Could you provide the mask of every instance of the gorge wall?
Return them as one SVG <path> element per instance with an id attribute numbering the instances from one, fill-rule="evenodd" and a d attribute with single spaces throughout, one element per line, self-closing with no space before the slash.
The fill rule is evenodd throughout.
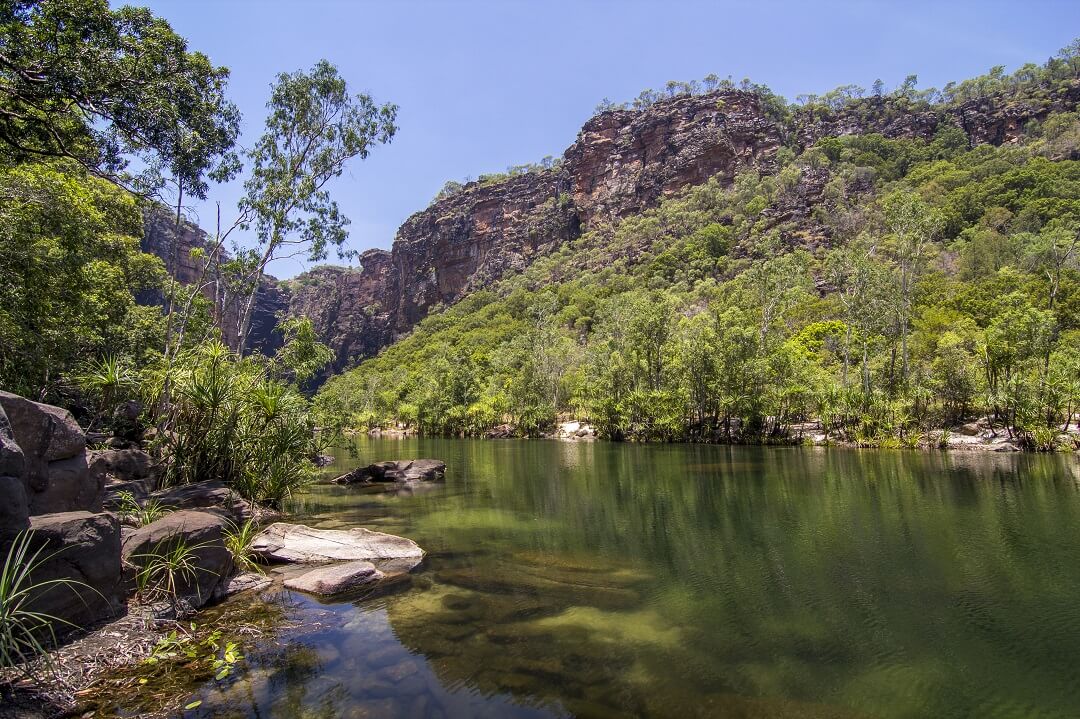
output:
<path id="1" fill-rule="evenodd" d="M 310 316 L 320 336 L 335 352 L 334 373 L 376 353 L 412 328 L 436 306 L 450 304 L 472 291 L 526 267 L 532 260 L 595 227 L 656 206 L 661 199 L 716 176 L 728 184 L 744 168 L 770 173 L 776 151 L 786 145 L 799 150 L 826 136 L 877 132 L 889 137 L 930 137 L 946 122 L 961 128 L 971 144 L 1015 142 L 1023 133 L 1026 124 L 1064 106 L 1073 108 L 1080 99 L 1080 85 L 1073 84 L 1048 101 L 1030 103 L 984 99 L 949 108 L 906 109 L 886 98 L 865 98 L 837 111 L 796 111 L 786 118 L 773 109 L 757 93 L 731 90 L 673 97 L 641 110 L 609 110 L 590 118 L 556 167 L 471 182 L 409 217 L 398 230 L 391 251 L 373 249 L 361 254 L 359 268 L 321 266 L 288 281 L 268 280 L 260 292 L 251 345 L 266 352 L 277 348 L 281 338 L 274 330 L 280 316 Z M 174 223 L 149 222 L 143 248 L 165 258 L 170 271 L 183 282 L 199 272 L 185 247 L 205 245 L 206 235 L 191 225 L 176 234 Z M 229 336 L 227 317 L 222 330 Z"/>

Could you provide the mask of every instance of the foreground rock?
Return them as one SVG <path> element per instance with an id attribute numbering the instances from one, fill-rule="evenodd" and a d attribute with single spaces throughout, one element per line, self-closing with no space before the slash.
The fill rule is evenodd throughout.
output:
<path id="1" fill-rule="evenodd" d="M 78 511 L 100 512 L 102 506 L 104 481 L 102 477 L 91 475 L 87 464 L 85 434 L 69 412 L 60 408 L 35 402 L 7 392 L 0 392 L 0 406 L 7 417 L 6 430 L 21 450 L 24 461 L 22 477 L 30 515 Z"/>
<path id="2" fill-rule="evenodd" d="M 370 561 L 358 560 L 321 567 L 284 580 L 284 586 L 291 589 L 327 596 L 338 594 L 357 588 L 374 584 L 383 579 L 384 575 Z"/>
<path id="3" fill-rule="evenodd" d="M 444 461 L 428 459 L 417 459 L 415 460 L 399 460 L 379 462 L 355 469 L 332 480 L 335 484 L 403 483 L 431 482 L 444 479 L 446 466 Z"/>
<path id="4" fill-rule="evenodd" d="M 360 528 L 345 530 L 321 530 L 299 525 L 279 522 L 271 525 L 256 536 L 249 549 L 257 557 L 268 562 L 318 563 L 336 561 L 342 561 L 423 558 L 423 550 L 410 539 Z"/>
<path id="5" fill-rule="evenodd" d="M 84 626 L 120 613 L 124 600 L 120 554 L 121 543 L 119 522 L 112 514 L 79 511 L 35 516 L 30 519 L 32 551 L 42 550 L 38 558 L 43 561 L 31 575 L 31 581 L 36 584 L 58 580 L 72 580 L 72 583 L 57 583 L 32 598 L 28 609 L 59 618 L 68 624 L 56 626 L 57 633 L 62 634 L 67 629 Z"/>
<path id="6" fill-rule="evenodd" d="M 29 505 L 23 477 L 25 461 L 22 450 L 15 441 L 10 424 L 0 404 L 0 535 L 14 534 L 29 527 Z"/>
<path id="7" fill-rule="evenodd" d="M 153 556 L 176 550 L 180 545 L 190 549 L 196 569 L 192 572 L 183 573 L 178 578 L 177 593 L 196 607 L 201 607 L 218 594 L 219 587 L 226 583 L 233 572 L 233 558 L 224 543 L 225 519 L 220 515 L 206 511 L 182 510 L 170 514 L 131 533 L 123 541 L 122 552 L 123 560 L 133 567 L 145 567 Z"/>

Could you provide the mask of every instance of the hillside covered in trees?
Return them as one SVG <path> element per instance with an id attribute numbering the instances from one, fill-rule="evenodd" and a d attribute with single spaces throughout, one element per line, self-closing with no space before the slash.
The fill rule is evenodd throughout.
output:
<path id="1" fill-rule="evenodd" d="M 530 437 L 549 432 L 561 415 L 591 421 L 605 438 L 659 441 L 784 441 L 792 425 L 818 420 L 827 438 L 872 446 L 916 445 L 945 440 L 940 431 L 985 415 L 1019 444 L 1046 449 L 1063 445 L 1080 397 L 1080 208 L 1080 45 L 1074 44 L 1043 65 L 1027 65 L 1010 75 L 1001 68 L 942 90 L 918 91 L 913 77 L 891 92 L 846 87 L 790 105 L 761 86 L 708 80 L 710 87 L 674 83 L 665 93 L 644 92 L 632 109 L 606 104 L 591 125 L 694 97 L 723 106 L 726 98 L 754 95 L 778 141 L 736 168 L 676 192 L 664 192 L 654 208 L 594 219 L 579 236 L 535 255 L 524 269 L 467 289 L 459 302 L 436 310 L 402 339 L 323 387 L 315 400 L 323 421 L 362 429 L 406 425 L 423 433 L 485 435 L 497 427 Z M 515 182 L 522 172 L 480 183 Z M 548 164 L 523 174 L 559 171 Z"/>

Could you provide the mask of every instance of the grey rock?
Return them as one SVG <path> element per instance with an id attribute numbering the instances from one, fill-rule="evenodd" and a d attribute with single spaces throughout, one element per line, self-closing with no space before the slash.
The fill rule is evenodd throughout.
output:
<path id="1" fill-rule="evenodd" d="M 235 520 L 240 520 L 248 517 L 248 504 L 236 493 L 217 480 L 204 481 L 156 491 L 150 494 L 150 498 L 159 502 L 163 505 L 175 509 L 204 509 Z"/>
<path id="2" fill-rule="evenodd" d="M 25 467 L 25 461 L 22 450 L 15 440 L 10 423 L 0 404 L 0 475 L 22 478 Z"/>
<path id="3" fill-rule="evenodd" d="M 0 536 L 5 535 L 15 534 L 29 527 L 29 507 L 24 484 L 22 478 L 7 476 L 0 476 Z"/>
<path id="4" fill-rule="evenodd" d="M 45 490 L 29 496 L 31 514 L 39 514 L 72 511 L 86 511 L 97 512 L 101 511 L 104 494 L 104 477 L 91 475 L 84 453 L 75 456 L 50 462 L 46 465 L 47 479 Z"/>
<path id="5" fill-rule="evenodd" d="M 55 629 L 59 635 L 67 629 L 84 626 L 119 613 L 124 605 L 120 551 L 120 526 L 112 514 L 79 511 L 35 516 L 31 518 L 32 546 L 43 551 L 39 557 L 44 560 L 31 575 L 31 582 L 36 583 L 73 579 L 73 583 L 59 583 L 51 585 L 43 593 L 33 596 L 29 609 L 56 617 L 62 621 Z"/>
<path id="6" fill-rule="evenodd" d="M 162 553 L 183 543 L 192 550 L 197 569 L 192 576 L 179 577 L 178 595 L 187 598 L 195 608 L 204 605 L 215 596 L 219 587 L 228 581 L 233 572 L 234 566 L 232 556 L 224 544 L 225 519 L 216 513 L 192 510 L 175 511 L 152 523 L 138 529 L 123 540 L 122 553 L 124 561 L 133 567 L 145 567 L 150 555 Z"/>
<path id="7" fill-rule="evenodd" d="M 0 460 L 9 470 L 18 463 L 9 439 L 13 439 L 23 456 L 23 469 L 20 475 L 9 471 L 2 474 L 22 477 L 30 515 L 80 511 L 100 512 L 103 495 L 103 480 L 91 476 L 86 461 L 84 432 L 70 413 L 60 408 L 35 402 L 7 392 L 0 392 L 0 405 L 6 418 L 0 436 L 4 436 Z"/>
<path id="8" fill-rule="evenodd" d="M 85 451 L 85 434 L 69 412 L 61 408 L 32 401 L 17 395 L 0 391 L 0 405 L 6 413 L 15 439 L 25 455 L 34 457 L 46 462 L 69 458 Z"/>
<path id="9" fill-rule="evenodd" d="M 359 560 L 340 563 L 314 569 L 284 581 L 284 586 L 292 589 L 325 596 L 333 595 L 375 583 L 383 578 L 383 574 L 369 561 Z"/>
<path id="10" fill-rule="evenodd" d="M 438 481 L 444 478 L 446 466 L 444 461 L 428 459 L 418 459 L 414 460 L 399 460 L 379 462 L 355 469 L 332 480 L 336 484 L 366 484 L 382 482 L 414 483 L 424 481 Z"/>
<path id="11" fill-rule="evenodd" d="M 414 542 L 406 538 L 360 528 L 345 530 L 320 530 L 301 525 L 278 522 L 267 527 L 255 537 L 250 548 L 254 555 L 269 562 L 321 563 L 319 562 L 412 558 L 419 559 L 423 557 L 423 550 Z"/>
<path id="12" fill-rule="evenodd" d="M 272 580 L 268 577 L 264 575 L 251 572 L 245 572 L 232 577 L 227 581 L 219 585 L 217 598 L 223 598 L 247 591 L 258 591 L 267 588 L 272 584 Z"/>

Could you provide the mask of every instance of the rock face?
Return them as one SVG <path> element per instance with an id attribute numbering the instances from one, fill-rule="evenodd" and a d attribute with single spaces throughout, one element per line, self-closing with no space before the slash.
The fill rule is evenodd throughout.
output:
<path id="1" fill-rule="evenodd" d="M 34 402 L 14 394 L 0 392 L 0 406 L 6 414 L 8 433 L 21 450 L 24 462 L 22 478 L 30 515 L 86 510 L 93 512 L 100 511 L 103 493 L 103 479 L 90 473 L 87 463 L 85 435 L 70 413 L 57 407 Z M 14 462 L 12 451 L 9 447 L 5 452 L 9 462 Z"/>
<path id="2" fill-rule="evenodd" d="M 319 530 L 300 525 L 279 522 L 271 525 L 256 536 L 250 547 L 253 554 L 267 562 L 315 563 L 337 561 L 372 560 L 413 558 L 420 559 L 424 551 L 410 539 L 359 528 L 344 530 Z"/>
<path id="3" fill-rule="evenodd" d="M 321 567 L 284 580 L 284 587 L 310 593 L 329 596 L 378 582 L 383 578 L 383 574 L 369 561 L 357 560 Z"/>
<path id="4" fill-rule="evenodd" d="M 803 148 L 826 136 L 877 133 L 890 137 L 930 137 L 944 124 L 954 124 L 966 134 L 970 144 L 1013 142 L 1023 135 L 1026 125 L 1053 110 L 1073 109 L 1080 100 L 1080 83 L 1071 83 L 1038 103 L 987 98 L 948 108 L 911 106 L 895 99 L 868 97 L 837 110 L 801 109 L 784 118 L 755 92 L 728 90 L 665 99 L 643 110 L 609 110 L 590 118 L 557 166 L 468 184 L 408 218 L 398 230 L 391 251 L 370 250 L 360 257 L 360 268 L 320 267 L 282 284 L 269 280 L 260 294 L 252 345 L 267 351 L 278 336 L 273 330 L 277 312 L 311 318 L 321 339 L 335 350 L 333 371 L 340 371 L 375 353 L 412 328 L 436 305 L 453 303 L 467 293 L 524 268 L 536 258 L 604 224 L 655 206 L 666 196 L 716 176 L 725 184 L 748 167 L 767 174 L 775 169 L 774 154 L 783 144 Z M 164 222 L 148 223 L 144 249 L 175 259 L 174 246 L 206 246 L 206 237 L 195 228 L 184 228 L 177 240 L 171 216 Z M 174 269 L 182 279 L 193 269 L 180 261 Z M 791 212 L 800 212 L 806 203 L 796 203 Z"/>
<path id="5" fill-rule="evenodd" d="M 437 481 L 444 478 L 446 466 L 441 460 L 422 459 L 410 460 L 383 461 L 355 469 L 332 480 L 336 484 L 370 483 L 385 482 L 412 483 L 424 481 Z"/>
<path id="6" fill-rule="evenodd" d="M 45 592 L 33 596 L 30 609 L 56 617 L 68 623 L 55 626 L 55 631 L 59 634 L 74 626 L 83 626 L 114 615 L 123 607 L 124 594 L 121 583 L 120 528 L 117 519 L 111 514 L 79 511 L 36 516 L 31 519 L 31 547 L 44 549 L 39 558 L 47 558 L 31 575 L 32 583 L 67 579 L 76 583 L 52 584 Z"/>
<path id="7" fill-rule="evenodd" d="M 129 534 L 123 541 L 122 556 L 125 562 L 134 567 L 145 567 L 150 560 L 150 555 L 164 553 L 182 544 L 191 549 L 196 569 L 178 577 L 177 594 L 186 598 L 196 607 L 201 606 L 212 599 L 220 586 L 227 582 L 234 569 L 232 556 L 224 544 L 225 519 L 216 514 L 203 511 L 183 510 L 174 512 Z"/>
<path id="8" fill-rule="evenodd" d="M 161 205 L 154 205 L 143 213 L 144 233 L 141 243 L 141 249 L 162 259 L 168 272 L 182 283 L 189 284 L 202 280 L 206 283 L 203 292 L 207 300 L 214 301 L 219 289 L 211 273 L 204 276 L 200 262 L 192 257 L 192 250 L 198 250 L 209 256 L 213 251 L 213 243 L 205 231 L 183 218 L 177 226 L 175 211 Z M 282 345 L 282 338 L 276 330 L 279 314 L 287 310 L 287 294 L 273 277 L 266 277 L 257 292 L 249 339 L 249 348 L 259 350 L 269 355 Z M 221 316 L 214 317 L 226 344 L 231 346 L 237 335 L 236 321 L 239 306 L 234 303 L 225 307 Z M 164 304 L 164 297 L 159 293 L 144 293 L 136 299 L 145 304 Z M 221 260 L 227 260 L 227 254 L 221 252 Z"/>

